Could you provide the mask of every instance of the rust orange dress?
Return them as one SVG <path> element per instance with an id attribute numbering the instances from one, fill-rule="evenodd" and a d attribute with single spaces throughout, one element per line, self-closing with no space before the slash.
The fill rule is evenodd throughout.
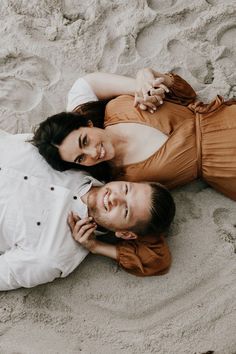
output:
<path id="1" fill-rule="evenodd" d="M 183 185 L 197 178 L 203 178 L 209 185 L 236 201 L 236 100 L 225 101 L 219 96 L 209 104 L 204 104 L 196 100 L 196 93 L 188 83 L 177 75 L 169 74 L 172 79 L 172 85 L 163 105 L 158 108 L 156 112 L 152 114 L 138 109 L 133 106 L 133 97 L 126 95 L 120 96 L 112 100 L 107 104 L 105 116 L 105 127 L 119 123 L 137 123 L 147 125 L 156 128 L 168 136 L 167 141 L 152 155 L 144 161 L 128 165 L 113 170 L 117 179 L 133 181 L 155 181 L 163 184 L 170 188 Z M 148 144 L 145 140 L 142 144 Z"/>
<path id="2" fill-rule="evenodd" d="M 127 271 L 127 272 L 137 276 L 145 276 L 162 275 L 168 272 L 171 264 L 171 254 L 168 245 L 163 235 L 159 236 L 155 234 L 151 234 L 144 237 L 133 240 L 128 241 L 124 240 L 120 240 L 116 246 L 117 252 L 117 260 L 119 265 Z"/>

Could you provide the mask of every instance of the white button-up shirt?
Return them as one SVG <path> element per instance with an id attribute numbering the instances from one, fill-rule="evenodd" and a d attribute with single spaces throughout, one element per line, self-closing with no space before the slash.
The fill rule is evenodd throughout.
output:
<path id="1" fill-rule="evenodd" d="M 52 169 L 46 162 L 31 143 L 25 142 L 31 135 L 8 135 L 0 137 L 0 270 L 0 290 L 8 290 L 20 287 L 30 287 L 53 280 L 58 277 L 65 277 L 79 265 L 89 252 L 73 240 L 67 222 L 67 216 L 71 210 L 78 213 L 82 218 L 87 216 L 87 207 L 79 198 L 86 193 L 92 185 L 102 185 L 98 181 L 82 172 L 76 171 L 59 172 Z"/>

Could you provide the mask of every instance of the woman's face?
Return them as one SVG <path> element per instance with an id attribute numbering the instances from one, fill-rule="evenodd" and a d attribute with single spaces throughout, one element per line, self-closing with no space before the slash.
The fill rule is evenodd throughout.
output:
<path id="1" fill-rule="evenodd" d="M 78 129 L 73 131 L 66 137 L 58 148 L 60 156 L 64 161 L 76 163 L 86 166 L 90 166 L 95 165 L 101 162 L 110 160 L 114 158 L 115 154 L 115 150 L 109 135 L 108 135 L 104 129 L 97 128 L 93 127 L 82 127 Z"/>

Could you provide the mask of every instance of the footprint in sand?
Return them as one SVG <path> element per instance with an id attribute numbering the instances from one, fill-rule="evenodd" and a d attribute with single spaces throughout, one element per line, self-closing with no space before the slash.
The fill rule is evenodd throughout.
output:
<path id="1" fill-rule="evenodd" d="M 202 211 L 201 207 L 197 206 L 192 199 L 188 197 L 185 193 L 178 193 L 178 196 L 177 194 L 176 199 L 178 207 L 179 215 L 181 215 L 181 218 L 184 214 L 183 221 L 186 221 L 190 219 L 198 220 L 199 219 L 202 217 Z"/>
<path id="2" fill-rule="evenodd" d="M 153 24 L 147 27 L 140 31 L 137 37 L 136 42 L 136 48 L 139 55 L 144 58 L 151 57 L 155 56 L 158 53 L 160 53 L 164 46 L 164 40 L 166 35 L 168 35 L 167 33 L 163 33 L 163 27 L 161 23 L 153 23 Z M 173 25 L 171 26 L 170 24 L 169 28 L 173 27 Z"/>
<path id="3" fill-rule="evenodd" d="M 147 2 L 149 7 L 154 10 L 165 10 L 170 7 L 176 5 L 174 4 L 178 1 L 176 0 L 148 0 Z"/>
<path id="4" fill-rule="evenodd" d="M 224 208 L 217 208 L 213 213 L 213 219 L 218 228 L 218 235 L 219 233 L 221 239 L 225 241 L 233 244 L 236 252 L 236 220 L 235 213 L 232 211 L 228 209 Z"/>
<path id="5" fill-rule="evenodd" d="M 36 87 L 32 85 L 27 81 L 18 79 L 14 77 L 9 76 L 2 79 L 0 76 L 0 106 L 14 111 L 21 112 L 27 111 L 33 108 L 40 102 L 42 98 L 42 94 L 41 90 Z"/>
<path id="6" fill-rule="evenodd" d="M 223 29 L 218 35 L 217 37 L 217 41 L 219 45 L 224 46 L 229 49 L 234 53 L 236 52 L 235 40 L 236 36 L 236 25 L 232 25 L 227 28 Z"/>
<path id="7" fill-rule="evenodd" d="M 103 70 L 112 72 L 116 72 L 118 64 L 125 64 L 130 62 L 134 59 L 136 55 L 135 46 L 135 38 L 131 35 L 129 36 L 125 36 L 117 38 L 113 40 L 108 41 L 106 45 L 104 46 L 102 56 L 100 60 L 98 65 L 98 69 L 102 71 Z"/>
<path id="8" fill-rule="evenodd" d="M 0 71 L 1 75 L 7 72 L 9 76 L 13 76 L 23 80 L 29 81 L 30 83 L 42 88 L 43 87 L 50 86 L 58 81 L 60 76 L 58 69 L 47 60 L 43 58 L 36 56 L 28 56 L 27 54 L 21 53 L 17 54 L 13 53 L 9 53 L 2 56 L 0 55 Z"/>
<path id="9" fill-rule="evenodd" d="M 0 56 L 0 106 L 15 111 L 22 112 L 30 110 L 36 106 L 42 99 L 44 88 L 47 88 L 59 80 L 59 71 L 50 63 L 46 59 L 35 56 L 28 56 L 21 53 L 19 54 L 13 54 L 9 53 L 6 55 Z"/>
<path id="10" fill-rule="evenodd" d="M 214 69 L 213 65 L 210 60 L 204 57 L 196 51 L 189 48 L 187 44 L 182 44 L 179 40 L 173 39 L 168 43 L 167 47 L 170 55 L 176 59 L 176 64 L 179 64 L 179 66 L 183 66 L 185 64 L 187 68 L 190 72 L 200 83 L 205 84 L 211 84 L 214 79 Z"/>

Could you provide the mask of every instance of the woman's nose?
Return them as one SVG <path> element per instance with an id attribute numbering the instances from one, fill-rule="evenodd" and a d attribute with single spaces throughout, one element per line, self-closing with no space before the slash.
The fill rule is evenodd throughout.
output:
<path id="1" fill-rule="evenodd" d="M 96 147 L 87 147 L 85 151 L 84 151 L 86 155 L 87 155 L 94 159 L 97 159 L 97 151 Z"/>

